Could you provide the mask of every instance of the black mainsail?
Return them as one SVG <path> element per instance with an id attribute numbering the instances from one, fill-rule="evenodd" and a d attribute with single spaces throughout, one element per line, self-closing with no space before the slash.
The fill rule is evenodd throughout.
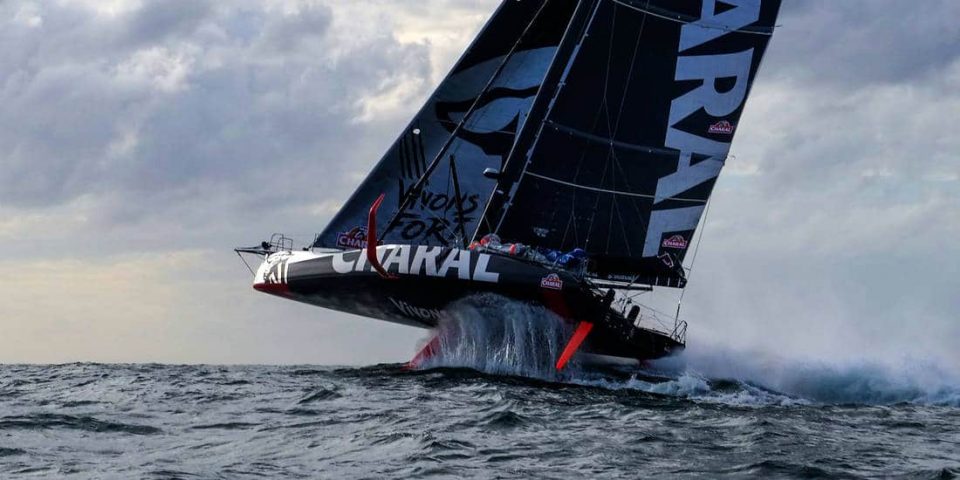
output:
<path id="1" fill-rule="evenodd" d="M 742 110 L 774 27 L 780 0 L 599 0 L 577 50 L 565 61 L 561 80 L 540 92 L 551 100 L 540 116 L 529 123 L 509 161 L 489 208 L 483 226 L 507 239 L 560 250 L 583 248 L 595 259 L 593 275 L 610 279 L 635 280 L 657 285 L 683 286 L 682 269 L 673 268 L 682 263 L 715 182 L 725 162 Z"/>
<path id="2" fill-rule="evenodd" d="M 463 57 L 340 212 L 317 239 L 315 247 L 362 248 L 366 243 L 363 227 L 368 207 L 382 193 L 386 193 L 385 215 L 378 222 L 382 242 L 450 246 L 458 236 L 496 233 L 506 240 L 557 250 L 584 249 L 593 260 L 588 274 L 598 278 L 677 287 L 685 286 L 682 264 L 716 180 L 724 164 L 752 84 L 773 31 L 781 0 L 545 0 L 504 2 Z M 494 179 L 482 175 L 488 168 L 500 173 Z"/>

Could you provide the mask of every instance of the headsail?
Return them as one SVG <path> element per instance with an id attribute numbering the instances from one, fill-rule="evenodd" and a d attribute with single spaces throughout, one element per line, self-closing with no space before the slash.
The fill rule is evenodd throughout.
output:
<path id="1" fill-rule="evenodd" d="M 597 260 L 594 275 L 618 281 L 645 274 L 647 283 L 682 286 L 682 262 L 728 152 L 747 97 L 774 27 L 781 0 L 595 0 L 593 14 L 580 43 L 568 58 L 562 58 L 562 76 L 555 84 L 544 86 L 537 101 L 544 109 L 534 108 L 502 176 L 485 215 L 484 227 L 477 234 L 495 230 L 502 238 L 560 250 L 583 248 Z"/>
<path id="2" fill-rule="evenodd" d="M 481 175 L 486 168 L 501 169 L 556 51 L 577 2 L 572 0 L 523 1 L 506 0 L 500 7 L 471 46 L 367 178 L 317 239 L 314 247 L 361 248 L 366 245 L 365 223 L 368 207 L 382 193 L 386 193 L 380 227 L 385 242 L 448 245 L 460 231 L 474 232 L 488 197 L 497 182 Z M 471 114 L 444 154 L 455 156 L 461 194 L 458 199 L 454 193 L 449 163 L 443 160 L 429 177 L 428 182 L 408 209 L 401 212 L 389 230 L 387 222 L 398 210 L 404 197 L 438 155 L 458 125 L 467 114 Z"/>

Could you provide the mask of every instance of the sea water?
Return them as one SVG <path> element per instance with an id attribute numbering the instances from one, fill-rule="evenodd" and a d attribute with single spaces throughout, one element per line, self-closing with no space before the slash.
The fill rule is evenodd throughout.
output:
<path id="1" fill-rule="evenodd" d="M 920 362 L 897 369 L 867 364 L 835 365 L 791 362 L 735 352 L 691 348 L 680 357 L 653 364 L 645 371 L 598 371 L 576 364 L 563 375 L 552 371 L 551 362 L 570 331 L 539 308 L 485 298 L 458 307 L 440 329 L 441 352 L 416 371 L 397 364 L 344 368 L 322 366 L 0 365 L 0 478 L 425 478 L 956 478 L 960 473 L 960 387 L 950 373 Z"/>

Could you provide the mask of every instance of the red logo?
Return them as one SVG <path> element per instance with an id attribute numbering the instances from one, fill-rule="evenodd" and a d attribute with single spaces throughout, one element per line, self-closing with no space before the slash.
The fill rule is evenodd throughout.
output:
<path id="1" fill-rule="evenodd" d="M 674 235 L 666 239 L 662 242 L 662 246 L 665 248 L 679 249 L 683 250 L 688 247 L 688 242 L 683 236 L 678 234 L 679 235 Z"/>
<path id="2" fill-rule="evenodd" d="M 362 249 L 367 247 L 367 231 L 366 227 L 355 227 L 347 232 L 342 232 L 338 234 L 336 243 L 338 247 L 354 249 Z"/>
<path id="3" fill-rule="evenodd" d="M 732 135 L 734 132 L 735 126 L 726 120 L 722 120 L 714 124 L 709 127 L 708 132 L 711 134 L 717 134 Z"/>
<path id="4" fill-rule="evenodd" d="M 542 278 L 541 283 L 542 288 L 557 290 L 562 290 L 563 286 L 563 282 L 559 276 L 555 273 L 552 273 Z"/>

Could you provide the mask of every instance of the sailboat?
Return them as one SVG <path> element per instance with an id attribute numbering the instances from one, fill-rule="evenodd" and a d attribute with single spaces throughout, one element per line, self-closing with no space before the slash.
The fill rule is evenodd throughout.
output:
<path id="1" fill-rule="evenodd" d="M 486 292 L 546 307 L 574 327 L 564 350 L 557 352 L 556 369 L 561 369 L 580 351 L 601 356 L 644 361 L 673 354 L 685 348 L 687 323 L 677 315 L 661 328 L 646 320 L 625 293 L 687 287 L 686 259 L 717 178 L 725 163 L 746 101 L 775 26 L 781 0 L 504 0 L 454 67 L 355 192 L 311 244 L 298 250 L 283 234 L 237 253 L 262 256 L 253 284 L 257 291 L 330 309 L 422 328 L 436 328 L 451 302 Z M 431 354 L 431 343 L 416 358 Z"/>

